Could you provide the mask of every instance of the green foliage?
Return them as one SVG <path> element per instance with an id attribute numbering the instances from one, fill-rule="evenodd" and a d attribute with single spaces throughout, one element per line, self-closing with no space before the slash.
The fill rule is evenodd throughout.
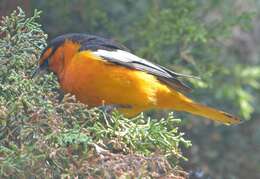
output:
<path id="1" fill-rule="evenodd" d="M 57 9 L 50 12 L 49 16 L 43 16 L 41 21 L 47 21 L 50 25 L 43 28 L 48 31 L 52 31 L 55 35 L 59 35 L 61 33 L 57 27 L 62 27 L 64 28 L 63 32 L 86 32 L 86 29 L 89 33 L 93 33 L 100 34 L 102 30 L 102 32 L 111 32 L 116 30 L 109 20 L 108 15 L 105 11 L 100 10 L 100 7 L 105 5 L 97 1 L 76 1 L 66 0 L 64 1 L 54 0 L 47 3 L 44 1 L 39 1 L 31 2 L 36 4 L 39 9 L 44 9 L 47 14 L 49 9 Z M 87 28 L 85 28 L 86 24 L 83 22 L 87 22 Z M 106 24 L 106 27 L 101 25 Z M 105 3 L 108 4 L 108 2 Z"/>
<path id="2" fill-rule="evenodd" d="M 185 162 L 187 170 L 201 169 L 213 178 L 260 178 L 259 172 L 260 160 L 258 149 L 260 148 L 259 123 L 260 106 L 259 79 L 259 16 L 259 3 L 255 0 L 244 1 L 230 0 L 199 0 L 195 1 L 179 0 L 174 1 L 166 0 L 146 0 L 138 1 L 120 0 L 122 1 L 112 0 L 62 1 L 55 0 L 51 1 L 31 1 L 31 12 L 36 8 L 43 10 L 40 21 L 50 38 L 66 32 L 81 32 L 100 35 L 118 40 L 141 56 L 169 67 L 178 72 L 200 76 L 202 80 L 189 79 L 194 90 L 190 95 L 194 100 L 219 108 L 248 119 L 248 121 L 239 126 L 231 127 L 216 126 L 207 120 L 201 120 L 193 116 L 184 116 L 193 120 L 182 120 L 186 125 L 188 135 L 192 138 L 193 147 L 190 151 L 189 162 Z M 72 125 L 68 130 L 63 130 L 57 135 L 50 136 L 50 141 L 58 141 L 57 136 L 62 137 L 69 132 L 75 133 L 79 132 L 85 136 L 90 136 L 76 126 Z M 53 94 L 56 89 L 52 90 L 56 83 L 47 88 L 50 82 L 55 81 L 52 75 L 47 75 L 39 84 L 47 86 L 44 94 Z M 49 114 L 53 114 L 52 101 L 36 100 L 44 105 Z M 86 144 L 76 141 L 75 150 L 81 147 L 86 151 L 92 150 Z M 114 146 L 118 152 L 117 146 L 124 146 L 113 140 L 106 147 Z M 7 108 L 1 105 L 0 116 L 6 115 Z M 154 118 L 166 113 L 152 112 Z M 34 93 L 39 97 L 42 89 L 35 89 Z M 6 125 L 6 120 L 0 120 L 0 125 Z M 31 66 L 26 71 L 31 74 Z M 118 151 L 129 151 L 125 148 Z M 66 121 L 70 118 L 66 113 Z M 114 162 L 109 166 L 116 166 Z M 129 160 L 129 157 L 121 159 Z M 0 73 L 5 70 L 0 69 Z M 67 145 L 61 143 L 57 145 Z M 67 151 L 63 151 L 62 156 Z M 0 79 L 5 77 L 1 75 Z"/>
<path id="3" fill-rule="evenodd" d="M 238 26 L 245 30 L 251 27 L 251 19 L 255 13 L 251 12 L 243 12 L 234 16 L 229 10 L 228 15 L 219 15 L 216 19 L 210 20 L 207 19 L 203 20 L 201 10 L 200 1 L 192 2 L 185 0 L 179 0 L 177 1 L 159 1 L 149 12 L 149 14 L 139 22 L 134 30 L 138 29 L 138 33 L 136 40 L 141 39 L 142 47 L 137 49 L 139 54 L 147 58 L 163 64 L 168 64 L 177 71 L 183 71 L 184 73 L 197 74 L 202 78 L 202 81 L 191 79 L 190 82 L 201 89 L 201 94 L 194 94 L 201 100 L 207 100 L 208 96 L 216 96 L 215 100 L 212 97 L 212 103 L 217 99 L 224 100 L 229 104 L 225 106 L 232 106 L 235 113 L 240 113 L 243 118 L 249 119 L 254 111 L 252 93 L 259 90 L 258 85 L 260 78 L 256 71 L 260 71 L 260 68 L 251 65 L 239 64 L 235 64 L 235 58 L 225 56 L 223 59 L 219 56 L 224 53 L 228 53 L 225 48 L 220 48 L 226 44 L 225 38 L 231 37 L 233 27 Z M 226 83 L 220 86 L 222 81 L 226 81 Z M 184 63 L 187 67 L 184 68 Z M 235 108 L 240 109 L 235 111 Z M 255 69 L 251 71 L 252 67 Z M 247 74 L 247 76 L 241 76 Z"/>
<path id="4" fill-rule="evenodd" d="M 41 8 L 44 12 L 41 21 L 45 28 L 52 37 L 65 32 L 83 32 L 95 34 L 117 39 L 142 57 L 159 63 L 179 72 L 200 76 L 202 80 L 189 80 L 192 84 L 194 91 L 189 95 L 198 101 L 228 111 L 249 120 L 243 124 L 232 128 L 226 128 L 222 126 L 217 127 L 207 120 L 200 120 L 196 117 L 189 116 L 189 120 L 183 120 L 187 125 L 187 133 L 192 137 L 193 143 L 188 170 L 194 170 L 198 168 L 211 175 L 211 178 L 260 178 L 259 174 L 260 158 L 258 154 L 259 144 L 259 122 L 260 106 L 259 79 L 259 13 L 260 5 L 256 0 L 243 1 L 231 0 L 199 0 L 195 1 L 181 0 L 145 0 L 139 1 L 119 0 L 102 0 L 72 1 L 71 6 L 67 2 L 55 0 L 55 5 L 47 1 L 33 1 L 33 7 Z M 155 111 L 153 116 L 160 116 Z M 77 2 L 83 2 L 84 6 Z M 253 16 L 254 20 L 250 21 Z M 254 29 L 250 30 L 253 25 Z"/>
<path id="5" fill-rule="evenodd" d="M 146 155 L 150 155 L 154 152 L 159 152 L 163 153 L 168 156 L 173 154 L 183 158 L 180 154 L 179 145 L 183 144 L 188 148 L 191 144 L 190 142 L 183 139 L 183 133 L 179 133 L 176 125 L 181 121 L 173 118 L 171 113 L 167 119 L 154 120 L 148 119 L 148 122 L 142 115 L 137 117 L 133 119 L 125 119 L 120 115 L 116 113 L 115 115 L 108 119 L 106 119 L 106 126 L 102 125 L 100 122 L 96 122 L 90 131 L 96 134 L 95 138 L 99 141 L 105 138 L 113 139 L 111 144 L 113 148 L 117 146 L 125 145 L 130 146 L 123 149 L 123 152 L 129 153 L 131 151 L 135 151 L 142 154 Z M 175 163 L 174 161 L 171 162 Z"/>
<path id="6" fill-rule="evenodd" d="M 159 120 L 146 118 L 141 115 L 133 119 L 128 119 L 115 112 L 108 114 L 97 108 L 89 109 L 84 105 L 77 102 L 73 96 L 67 95 L 60 101 L 58 82 L 52 73 L 36 79 L 31 79 L 31 75 L 35 67 L 36 62 L 42 49 L 46 46 L 46 34 L 41 30 L 41 26 L 36 21 L 40 16 L 40 11 L 35 11 L 33 17 L 27 18 L 22 10 L 19 8 L 8 17 L 4 17 L 1 23 L 0 56 L 0 125 L 0 169 L 1 177 L 27 177 L 39 176 L 54 177 L 77 176 L 106 176 L 113 167 L 105 167 L 106 162 L 103 161 L 100 152 L 106 151 L 107 161 L 118 158 L 133 157 L 132 162 L 147 161 L 142 163 L 142 170 L 121 161 L 122 165 L 130 165 L 129 169 L 134 167 L 132 176 L 150 176 L 148 160 L 160 165 L 171 164 L 171 167 L 166 168 L 163 174 L 158 169 L 153 173 L 158 173 L 158 176 L 172 174 L 180 158 L 184 158 L 180 150 L 181 145 L 188 147 L 192 144 L 183 138 L 184 134 L 179 132 L 177 126 L 180 121 L 173 118 L 172 113 L 168 118 Z M 130 171 L 122 169 L 123 175 L 127 175 Z M 119 171 L 114 170 L 109 176 L 114 176 Z M 156 154 L 158 158 L 148 158 Z M 92 154 L 95 149 L 98 155 Z"/>

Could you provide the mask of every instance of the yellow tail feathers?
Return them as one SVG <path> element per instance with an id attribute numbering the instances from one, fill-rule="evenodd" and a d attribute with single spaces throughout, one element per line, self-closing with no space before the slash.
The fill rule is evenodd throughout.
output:
<path id="1" fill-rule="evenodd" d="M 186 108 L 180 109 L 178 110 L 184 111 L 197 115 L 208 118 L 215 121 L 223 123 L 228 125 L 232 124 L 236 124 L 240 123 L 240 119 L 232 115 L 222 111 L 209 107 L 208 107 L 204 105 L 192 102 L 186 104 L 187 106 Z"/>
<path id="2" fill-rule="evenodd" d="M 158 103 L 159 108 L 174 109 L 174 110 L 187 112 L 192 114 L 200 116 L 219 122 L 229 125 L 232 124 L 236 124 L 240 123 L 240 119 L 232 115 L 222 111 L 197 103 L 193 102 L 192 100 L 187 97 L 176 91 L 165 92 L 164 90 L 158 93 L 159 100 Z"/>

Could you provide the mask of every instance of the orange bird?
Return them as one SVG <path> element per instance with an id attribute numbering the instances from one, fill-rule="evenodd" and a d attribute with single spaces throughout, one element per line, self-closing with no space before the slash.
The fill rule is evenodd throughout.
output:
<path id="1" fill-rule="evenodd" d="M 43 52 L 39 61 L 39 67 L 36 73 L 47 69 L 55 73 L 58 77 L 61 89 L 66 93 L 70 93 L 76 96 L 79 101 L 86 104 L 90 107 L 102 106 L 103 105 L 114 106 L 127 117 L 132 117 L 143 111 L 151 109 L 172 109 L 178 111 L 183 111 L 208 118 L 226 124 L 236 124 L 240 122 L 238 118 L 222 111 L 211 108 L 193 101 L 180 92 L 189 92 L 191 89 L 179 80 L 180 77 L 192 77 L 186 75 L 180 74 L 172 71 L 166 68 L 148 61 L 133 54 L 125 47 L 111 40 L 96 36 L 83 34 L 72 33 L 63 35 L 53 39 Z"/>

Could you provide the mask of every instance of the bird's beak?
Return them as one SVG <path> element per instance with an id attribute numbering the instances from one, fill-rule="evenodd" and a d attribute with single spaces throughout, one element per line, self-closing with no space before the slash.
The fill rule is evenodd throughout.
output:
<path id="1" fill-rule="evenodd" d="M 47 73 L 47 66 L 38 66 L 33 72 L 31 76 L 31 78 L 35 78 L 34 77 L 43 75 L 46 71 Z"/>

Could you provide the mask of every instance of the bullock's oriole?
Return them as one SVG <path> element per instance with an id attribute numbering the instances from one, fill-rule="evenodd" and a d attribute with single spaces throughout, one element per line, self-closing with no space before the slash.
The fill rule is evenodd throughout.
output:
<path id="1" fill-rule="evenodd" d="M 225 112 L 214 109 L 194 102 L 180 92 L 189 92 L 191 89 L 179 80 L 180 77 L 189 77 L 189 76 L 173 72 L 166 68 L 148 61 L 133 54 L 125 47 L 111 40 L 91 35 L 73 33 L 62 35 L 52 40 L 43 52 L 39 61 L 39 65 L 38 72 L 48 69 L 56 74 L 58 77 L 61 88 L 64 92 L 74 94 L 79 101 L 86 104 L 91 107 L 106 105 L 113 105 L 118 107 L 118 110 L 128 117 L 134 116 L 143 111 L 151 109 L 170 109 L 187 112 L 227 124 L 238 124 L 240 119 Z"/>

